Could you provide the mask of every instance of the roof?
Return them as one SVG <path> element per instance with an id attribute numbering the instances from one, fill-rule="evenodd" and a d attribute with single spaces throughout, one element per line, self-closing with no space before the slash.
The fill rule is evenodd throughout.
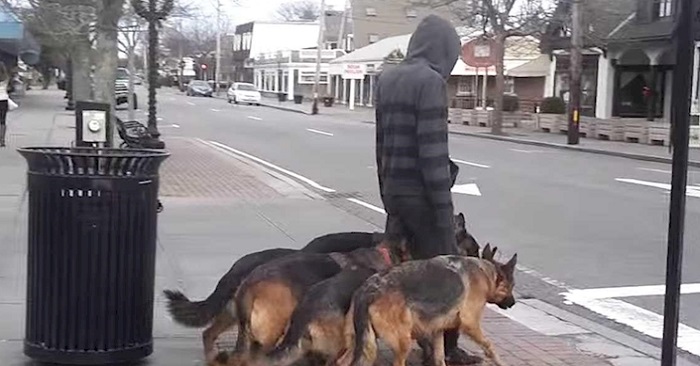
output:
<path id="1" fill-rule="evenodd" d="M 539 57 L 526 63 L 519 66 L 514 67 L 510 69 L 506 68 L 507 72 L 505 73 L 509 76 L 514 77 L 543 77 L 549 75 L 551 62 L 549 55 L 540 55 Z"/>
<path id="2" fill-rule="evenodd" d="M 254 58 L 261 54 L 279 51 L 280 50 L 301 49 L 317 46 L 319 27 L 319 23 L 299 22 L 292 23 L 276 22 L 255 22 L 253 29 L 250 56 Z"/>
<path id="3" fill-rule="evenodd" d="M 610 40 L 615 42 L 626 41 L 634 41 L 662 39 L 667 39 L 671 37 L 674 25 L 673 21 L 673 17 L 668 17 L 663 19 L 651 22 L 639 23 L 633 19 L 614 31 L 614 33 L 610 35 Z"/>
<path id="4" fill-rule="evenodd" d="M 538 40 L 533 37 L 513 37 L 507 40 L 504 64 L 507 75 L 517 77 L 540 77 L 549 74 L 550 60 L 548 56 L 540 53 L 538 47 Z M 385 57 L 398 48 L 405 54 L 412 34 L 384 38 L 378 42 L 359 49 L 353 52 L 331 61 L 330 64 L 337 65 L 348 63 L 359 63 L 370 62 L 379 63 L 383 62 Z M 467 65 L 460 58 L 453 69 L 451 75 L 461 76 L 476 75 L 476 69 Z M 495 75 L 495 68 L 491 67 L 488 75 Z M 469 41 L 470 37 L 462 38 L 463 42 Z"/>
<path id="5" fill-rule="evenodd" d="M 332 61 L 331 64 L 337 64 L 359 62 L 382 62 L 386 56 L 398 48 L 405 54 L 412 34 L 403 35 L 385 38 L 377 42 L 356 50 L 353 52 Z"/>
<path id="6" fill-rule="evenodd" d="M 636 10 L 637 4 L 637 0 L 586 0 L 583 4 L 583 23 L 587 25 L 584 35 L 584 42 L 588 47 L 600 46 L 604 47 L 607 43 L 610 33 L 620 27 Z M 542 38 L 542 48 L 546 52 L 556 49 L 570 48 L 570 44 L 569 37 L 561 35 L 565 23 L 568 23 L 571 1 L 560 1 L 557 7 L 555 15 L 547 27 L 546 36 Z"/>

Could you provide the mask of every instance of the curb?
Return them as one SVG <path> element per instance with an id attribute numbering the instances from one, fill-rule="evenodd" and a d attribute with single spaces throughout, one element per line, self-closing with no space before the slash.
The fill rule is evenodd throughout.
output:
<path id="1" fill-rule="evenodd" d="M 479 133 L 458 131 L 450 131 L 450 133 L 460 135 L 488 139 L 528 145 L 546 147 L 564 150 L 576 151 L 594 154 L 612 156 L 630 159 L 668 164 L 672 164 L 672 159 L 659 156 L 648 155 L 624 152 L 574 146 L 563 144 L 516 138 Z M 696 167 L 700 167 L 700 161 L 689 161 L 687 166 Z"/>
<path id="2" fill-rule="evenodd" d="M 269 104 L 265 103 L 261 103 L 261 106 L 289 112 L 297 113 L 307 115 L 311 115 L 311 113 L 310 112 L 306 112 L 295 108 L 292 108 L 280 105 Z"/>

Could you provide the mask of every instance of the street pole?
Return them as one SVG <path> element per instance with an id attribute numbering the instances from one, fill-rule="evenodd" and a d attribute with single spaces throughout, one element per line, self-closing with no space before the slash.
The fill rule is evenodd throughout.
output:
<path id="1" fill-rule="evenodd" d="M 693 10 L 693 0 L 681 0 L 677 2 L 674 32 L 676 55 L 676 63 L 673 74 L 673 80 L 671 121 L 673 150 L 671 192 L 669 217 L 667 259 L 666 268 L 666 286 L 664 308 L 664 325 L 661 366 L 675 366 L 677 355 L 677 342 L 679 319 L 680 289 L 682 276 L 682 267 L 685 211 L 689 140 L 690 102 L 693 58 L 694 52 L 692 19 L 694 14 Z"/>
<path id="2" fill-rule="evenodd" d="M 325 31 L 324 27 L 325 19 L 325 0 L 321 0 L 321 12 L 319 20 L 319 30 L 317 46 L 316 68 L 315 77 L 315 81 L 313 91 L 313 97 L 314 99 L 312 107 L 312 114 L 318 114 L 318 106 L 320 83 L 320 75 L 322 56 L 322 51 L 324 40 Z"/>
<path id="3" fill-rule="evenodd" d="M 215 73 L 214 77 L 215 81 L 215 86 L 216 94 L 219 95 L 220 72 L 221 52 L 221 1 L 217 0 L 217 25 L 216 48 L 216 58 Z"/>
<path id="4" fill-rule="evenodd" d="M 568 126 L 568 135 L 567 142 L 570 146 L 579 144 L 580 134 L 579 135 L 581 100 L 581 85 L 582 69 L 583 27 L 580 7 L 583 0 L 573 0 L 572 9 L 572 29 L 570 59 L 570 75 Z"/>

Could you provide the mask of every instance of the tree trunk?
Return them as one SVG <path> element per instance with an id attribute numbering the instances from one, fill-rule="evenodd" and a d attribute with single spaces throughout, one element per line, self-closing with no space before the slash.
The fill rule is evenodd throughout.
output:
<path id="1" fill-rule="evenodd" d="M 71 60 L 72 72 L 71 77 L 72 87 L 71 89 L 74 102 L 79 101 L 84 101 L 92 99 L 92 82 L 90 74 L 91 69 L 90 58 L 91 45 L 86 33 L 85 35 L 79 35 L 73 47 L 73 51 L 70 56 Z"/>
<path id="2" fill-rule="evenodd" d="M 97 101 L 110 104 L 112 119 L 112 126 L 115 119 L 115 107 L 116 103 L 115 91 L 116 73 L 118 66 L 118 24 L 123 12 L 124 0 L 113 0 L 111 1 L 100 1 L 96 2 L 96 6 L 97 20 L 96 24 L 95 71 L 95 96 Z M 110 130 L 108 140 L 112 141 L 112 135 Z"/>
<path id="3" fill-rule="evenodd" d="M 136 72 L 135 67 L 134 57 L 135 49 L 135 44 L 129 45 L 129 49 L 127 51 L 127 67 L 129 72 L 128 87 L 128 94 L 127 98 L 128 104 L 128 119 L 133 121 L 135 118 L 134 97 L 133 99 L 135 89 L 134 82 L 134 76 Z"/>
<path id="4" fill-rule="evenodd" d="M 494 100 L 494 109 L 492 115 L 492 134 L 499 135 L 503 133 L 502 129 L 503 115 L 503 103 L 505 87 L 504 63 L 505 45 L 505 35 L 497 34 L 495 38 L 495 50 L 494 50 L 496 58 L 496 80 Z"/>

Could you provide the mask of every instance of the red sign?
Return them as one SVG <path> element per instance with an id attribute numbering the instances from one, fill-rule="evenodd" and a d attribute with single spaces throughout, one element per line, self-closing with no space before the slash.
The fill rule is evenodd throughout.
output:
<path id="1" fill-rule="evenodd" d="M 462 60 L 468 65 L 474 67 L 481 68 L 493 66 L 496 62 L 495 55 L 495 43 L 492 39 L 484 38 L 478 38 L 465 43 L 462 47 Z"/>

